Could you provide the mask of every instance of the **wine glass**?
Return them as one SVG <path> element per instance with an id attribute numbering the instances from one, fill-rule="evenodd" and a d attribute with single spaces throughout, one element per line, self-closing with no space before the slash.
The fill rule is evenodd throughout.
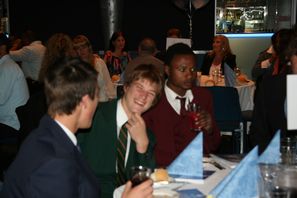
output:
<path id="1" fill-rule="evenodd" d="M 296 145 L 297 143 L 295 138 L 293 137 L 286 137 L 281 140 L 281 163 L 284 164 L 288 165 L 292 165 L 296 164 L 296 156 L 297 150 Z"/>
<path id="2" fill-rule="evenodd" d="M 271 192 L 271 197 L 276 197 L 293 198 L 297 197 L 297 185 L 296 187 L 297 179 L 297 170 L 296 166 L 292 165 L 279 165 L 279 170 L 278 168 L 277 174 L 273 181 L 273 185 L 274 187 L 272 191 Z"/>
<path id="3" fill-rule="evenodd" d="M 270 194 L 274 188 L 273 182 L 277 174 L 277 172 L 279 168 L 278 164 L 259 163 L 258 165 L 260 172 L 261 177 L 259 183 L 259 193 L 260 197 L 270 197 Z"/>
<path id="4" fill-rule="evenodd" d="M 234 71 L 236 75 L 237 78 L 241 73 L 240 68 L 239 67 L 235 67 L 234 70 Z"/>
<path id="5" fill-rule="evenodd" d="M 201 80 L 202 72 L 201 71 L 197 71 L 197 85 L 200 86 L 201 86 Z"/>
<path id="6" fill-rule="evenodd" d="M 215 85 L 218 83 L 219 75 L 219 71 L 216 69 L 212 71 L 212 75 Z"/>

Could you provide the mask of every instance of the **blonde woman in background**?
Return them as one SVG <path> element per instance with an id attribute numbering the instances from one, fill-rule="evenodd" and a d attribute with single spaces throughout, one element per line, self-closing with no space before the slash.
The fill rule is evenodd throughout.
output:
<path id="1" fill-rule="evenodd" d="M 93 53 L 92 47 L 90 42 L 88 38 L 86 36 L 82 35 L 77 35 L 73 40 L 74 48 L 79 57 L 84 61 L 87 62 L 93 66 L 98 73 L 98 76 L 97 81 L 100 89 L 99 96 L 99 102 L 103 102 L 107 101 L 116 97 L 116 94 L 115 87 L 112 82 L 110 76 L 109 72 L 105 63 L 99 56 L 99 55 Z"/>
<path id="2" fill-rule="evenodd" d="M 203 63 L 201 67 L 201 71 L 203 75 L 211 75 L 213 70 L 221 69 L 223 75 L 224 73 L 224 63 L 226 63 L 233 71 L 236 66 L 236 57 L 232 52 L 230 47 L 228 38 L 222 35 L 218 35 L 214 37 L 212 47 L 213 45 L 213 49 L 204 56 Z"/>

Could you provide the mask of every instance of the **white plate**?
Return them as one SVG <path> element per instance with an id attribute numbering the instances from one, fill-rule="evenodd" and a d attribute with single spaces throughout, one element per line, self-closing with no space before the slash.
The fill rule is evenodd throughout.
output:
<path id="1" fill-rule="evenodd" d="M 178 198 L 179 196 L 180 195 L 176 192 L 172 190 L 168 189 L 155 189 L 153 193 L 154 198 L 165 198 L 163 197 Z"/>
<path id="2" fill-rule="evenodd" d="M 153 187 L 155 189 L 167 189 L 174 190 L 178 189 L 187 183 L 184 182 L 171 182 L 173 183 L 168 182 L 170 183 L 166 182 L 168 183 L 162 182 L 154 182 Z"/>

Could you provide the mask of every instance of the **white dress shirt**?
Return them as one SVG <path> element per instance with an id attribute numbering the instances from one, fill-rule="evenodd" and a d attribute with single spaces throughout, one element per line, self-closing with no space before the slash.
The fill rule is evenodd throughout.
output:
<path id="1" fill-rule="evenodd" d="M 18 107 L 26 104 L 29 98 L 29 92 L 26 80 L 22 71 L 18 65 L 11 59 L 9 55 L 6 54 L 0 58 L 0 123 L 4 124 L 18 130 L 20 129 L 20 123 L 17 115 L 15 110 Z"/>
<path id="2" fill-rule="evenodd" d="M 20 49 L 15 51 L 10 51 L 9 53 L 11 57 L 14 61 L 20 61 L 21 63 L 21 67 L 23 71 L 26 78 L 30 78 L 33 80 L 38 80 L 40 70 L 42 61 L 46 48 L 44 45 L 42 45 L 41 41 L 35 41 L 31 43 L 31 44 Z"/>
<path id="3" fill-rule="evenodd" d="M 187 106 L 193 99 L 194 98 L 191 89 L 187 90 L 184 96 L 181 96 L 177 94 L 167 86 L 167 81 L 166 81 L 164 90 L 165 92 L 166 97 L 169 103 L 176 112 L 176 113 L 180 115 L 181 104 L 179 99 L 176 99 L 177 96 L 182 98 L 186 98 L 185 107 L 187 110 Z"/>
<path id="4" fill-rule="evenodd" d="M 62 128 L 65 133 L 73 143 L 76 147 L 77 145 L 77 139 L 73 132 L 72 132 L 65 126 L 61 123 L 59 121 L 55 120 L 58 125 Z"/>
<path id="5" fill-rule="evenodd" d="M 105 63 L 101 58 L 95 55 L 95 64 L 94 66 L 97 72 L 98 72 L 98 76 L 97 81 L 100 89 L 99 94 L 99 101 L 102 102 L 108 101 L 110 99 L 116 98 L 116 88 L 114 84 L 112 83 L 109 72 Z"/>

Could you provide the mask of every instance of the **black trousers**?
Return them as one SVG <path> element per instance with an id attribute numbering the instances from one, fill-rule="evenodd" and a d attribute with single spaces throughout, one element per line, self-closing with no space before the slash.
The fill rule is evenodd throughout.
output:
<path id="1" fill-rule="evenodd" d="M 0 123 L 0 142 L 1 144 L 1 140 L 5 138 L 15 138 L 13 137 L 17 138 L 18 136 L 18 131 L 15 129 L 9 126 L 2 123 Z"/>

